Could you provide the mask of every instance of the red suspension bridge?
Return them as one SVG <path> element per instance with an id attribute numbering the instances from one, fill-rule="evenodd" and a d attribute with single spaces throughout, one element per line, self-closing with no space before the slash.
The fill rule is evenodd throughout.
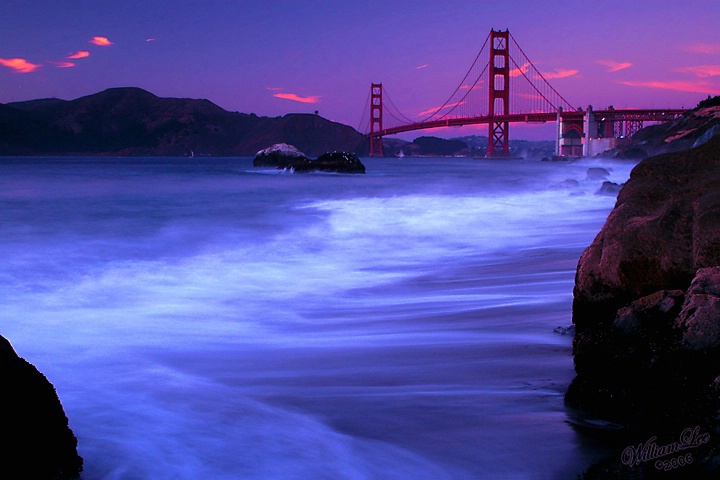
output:
<path id="1" fill-rule="evenodd" d="M 557 125 L 556 156 L 579 156 L 588 155 L 614 147 L 618 138 L 630 138 L 642 127 L 644 121 L 661 122 L 678 118 L 685 110 L 673 109 L 617 109 L 593 110 L 590 106 L 585 110 L 574 108 L 545 78 L 529 59 L 508 30 L 500 31 L 491 30 L 474 61 L 463 78 L 444 104 L 419 120 L 413 120 L 401 112 L 392 101 L 381 83 L 372 83 L 369 98 L 369 120 L 367 134 L 370 141 L 370 156 L 382 156 L 382 140 L 383 136 L 416 130 L 479 124 L 488 124 L 488 140 L 487 157 L 509 157 L 509 124 L 519 122 L 531 123 L 555 121 Z"/>

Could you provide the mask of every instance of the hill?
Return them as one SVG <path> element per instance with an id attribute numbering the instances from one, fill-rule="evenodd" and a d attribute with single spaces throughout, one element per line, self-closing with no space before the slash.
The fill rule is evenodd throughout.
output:
<path id="1" fill-rule="evenodd" d="M 688 111 L 680 117 L 674 121 L 649 126 L 636 133 L 629 144 L 602 154 L 625 158 L 642 158 L 667 153 L 678 152 L 702 145 L 712 138 L 720 133 L 720 97 L 708 97 L 708 99 L 700 102 L 696 108 Z"/>
<path id="2" fill-rule="evenodd" d="M 227 111 L 207 100 L 179 98 L 161 98 L 139 88 L 114 88 L 73 100 L 43 99 L 0 105 L 0 155 L 124 155 L 179 156 L 191 154 L 221 156 L 250 156 L 274 143 L 290 143 L 309 155 L 317 156 L 330 151 L 345 151 L 366 154 L 368 147 L 364 136 L 350 127 L 312 114 L 293 114 L 272 118 Z"/>

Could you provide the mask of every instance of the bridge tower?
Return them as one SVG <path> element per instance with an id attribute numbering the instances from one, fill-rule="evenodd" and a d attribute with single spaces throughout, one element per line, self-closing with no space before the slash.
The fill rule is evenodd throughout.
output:
<path id="1" fill-rule="evenodd" d="M 383 130 L 383 116 L 382 83 L 371 83 L 370 102 L 370 146 L 369 155 L 372 157 L 383 157 L 382 136 L 374 134 Z"/>
<path id="2" fill-rule="evenodd" d="M 489 113 L 490 121 L 488 125 L 488 141 L 487 156 L 509 156 L 509 143 L 508 139 L 509 121 L 495 121 L 495 115 L 509 115 L 509 96 L 510 88 L 509 81 L 510 77 L 509 58 L 509 30 L 499 31 L 492 29 L 490 35 L 489 84 Z"/>

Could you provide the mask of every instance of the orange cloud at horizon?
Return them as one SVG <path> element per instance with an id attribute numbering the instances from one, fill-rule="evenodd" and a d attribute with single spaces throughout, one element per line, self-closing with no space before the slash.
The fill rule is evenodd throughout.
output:
<path id="1" fill-rule="evenodd" d="M 69 68 L 74 67 L 77 65 L 75 63 L 71 62 L 51 62 L 55 64 L 57 68 Z"/>
<path id="2" fill-rule="evenodd" d="M 567 78 L 568 77 L 573 76 L 579 73 L 579 71 L 575 69 L 557 69 L 552 72 L 542 72 L 543 77 L 548 80 L 555 79 Z"/>
<path id="3" fill-rule="evenodd" d="M 69 55 L 65 58 L 72 59 L 78 59 L 85 58 L 90 56 L 90 52 L 88 51 L 79 51 L 77 52 Z"/>
<path id="4" fill-rule="evenodd" d="M 30 73 L 36 70 L 42 66 L 40 65 L 31 63 L 25 59 L 21 58 L 16 58 L 8 59 L 0 58 L 0 65 L 2 65 L 12 69 L 17 73 Z"/>
<path id="5" fill-rule="evenodd" d="M 108 46 L 113 45 L 113 41 L 112 43 L 107 37 L 101 36 L 95 36 L 88 42 L 97 46 Z"/>
<path id="6" fill-rule="evenodd" d="M 706 82 L 667 81 L 621 81 L 617 84 L 635 87 L 654 88 L 672 90 L 686 92 L 707 94 L 716 95 L 720 95 L 720 87 L 712 85 Z"/>
<path id="7" fill-rule="evenodd" d="M 633 64 L 629 62 L 619 62 L 608 60 L 597 60 L 596 63 L 603 65 L 607 67 L 609 72 L 616 72 L 630 67 Z"/>
<path id="8" fill-rule="evenodd" d="M 674 71 L 685 73 L 690 73 L 694 75 L 699 78 L 704 78 L 716 76 L 720 76 L 720 65 L 703 65 L 699 66 L 681 68 Z"/>
<path id="9" fill-rule="evenodd" d="M 319 96 L 310 96 L 304 97 L 291 93 L 277 93 L 272 96 L 282 99 L 290 100 L 302 103 L 310 103 L 312 104 L 317 103 L 321 100 Z"/>

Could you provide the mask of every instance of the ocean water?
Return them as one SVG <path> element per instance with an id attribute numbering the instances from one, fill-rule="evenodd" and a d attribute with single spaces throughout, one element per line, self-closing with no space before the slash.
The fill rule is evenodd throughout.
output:
<path id="1" fill-rule="evenodd" d="M 586 178 L 588 167 L 607 167 L 612 181 L 625 182 L 633 164 L 594 159 L 571 163 L 433 158 L 365 159 L 367 175 L 291 174 L 253 168 L 250 158 L 1 158 L 0 163 L 0 332 L 55 384 L 85 459 L 84 479 L 572 479 L 602 454 L 569 425 L 562 394 L 573 377 L 570 336 L 553 331 L 571 324 L 572 285 L 578 257 L 600 229 L 616 198 L 594 194 L 603 180 Z"/>

